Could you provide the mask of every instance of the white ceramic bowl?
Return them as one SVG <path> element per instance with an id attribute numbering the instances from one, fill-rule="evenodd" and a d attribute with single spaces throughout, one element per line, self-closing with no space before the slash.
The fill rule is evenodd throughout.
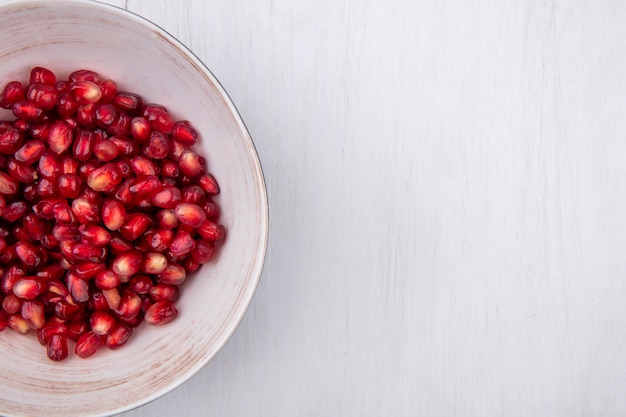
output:
<path id="1" fill-rule="evenodd" d="M 221 192 L 218 200 L 223 212 L 221 220 L 228 230 L 227 239 L 216 261 L 205 266 L 183 285 L 177 320 L 167 325 L 156 327 L 141 325 L 126 346 L 114 352 L 104 348 L 91 358 L 80 359 L 72 355 L 60 363 L 50 362 L 35 335 L 21 336 L 9 329 L 0 333 L 0 415 L 13 416 L 109 415 L 122 412 L 154 400 L 187 380 L 211 359 L 232 335 L 249 305 L 259 279 L 265 254 L 268 229 L 267 199 L 262 171 L 251 139 L 233 104 L 215 78 L 197 58 L 165 31 L 140 17 L 121 9 L 89 1 L 12 1 L 0 3 L 0 85 L 15 79 L 26 81 L 30 68 L 39 65 L 52 69 L 61 77 L 76 69 L 88 68 L 117 81 L 120 89 L 140 93 L 148 101 L 163 104 L 177 117 L 190 120 L 201 134 L 200 151 L 207 157 L 209 169 L 220 182 Z M 0 118 L 10 117 L 4 110 Z"/>

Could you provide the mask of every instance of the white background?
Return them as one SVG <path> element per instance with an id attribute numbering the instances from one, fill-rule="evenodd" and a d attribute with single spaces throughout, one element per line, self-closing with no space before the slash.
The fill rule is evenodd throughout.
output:
<path id="1" fill-rule="evenodd" d="M 182 41 L 206 63 L 231 95 L 254 139 L 264 169 L 269 196 L 271 230 L 265 269 L 252 305 L 234 337 L 200 373 L 169 395 L 123 416 L 246 416 L 542 416 L 626 416 L 626 313 L 626 5 L 623 1 L 275 0 L 109 0 L 157 23 Z"/>

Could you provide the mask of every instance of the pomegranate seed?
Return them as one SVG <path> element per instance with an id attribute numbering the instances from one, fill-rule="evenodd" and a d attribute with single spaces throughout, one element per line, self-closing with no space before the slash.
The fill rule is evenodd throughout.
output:
<path id="1" fill-rule="evenodd" d="M 8 126 L 0 128 L 0 153 L 7 155 L 11 155 L 15 153 L 19 150 L 22 145 L 24 141 L 24 137 L 22 132 L 14 127 Z"/>
<path id="2" fill-rule="evenodd" d="M 84 280 L 93 278 L 97 276 L 101 272 L 105 270 L 105 264 L 97 262 L 84 262 L 79 264 L 75 265 L 73 270 L 77 277 Z"/>
<path id="3" fill-rule="evenodd" d="M 170 150 L 168 156 L 170 158 L 175 161 L 178 161 L 180 157 L 185 150 L 187 150 L 187 147 L 183 144 L 179 142 L 175 141 L 171 141 L 170 144 Z"/>
<path id="4" fill-rule="evenodd" d="M 206 196 L 202 188 L 196 185 L 191 185 L 183 188 L 183 202 L 188 203 L 199 205 L 203 205 L 206 200 Z"/>
<path id="5" fill-rule="evenodd" d="M 164 133 L 154 130 L 150 135 L 148 143 L 148 146 L 143 148 L 144 155 L 153 159 L 162 160 L 168 156 L 170 147 L 169 143 L 170 141 Z"/>
<path id="6" fill-rule="evenodd" d="M 133 184 L 135 180 L 134 178 L 127 178 L 114 190 L 113 197 L 120 202 L 125 206 L 130 206 L 133 200 L 133 196 L 129 189 L 131 184 Z"/>
<path id="7" fill-rule="evenodd" d="M 27 321 L 32 329 L 38 329 L 42 327 L 45 322 L 44 306 L 42 302 L 38 300 L 25 300 L 21 308 L 21 314 L 23 318 Z"/>
<path id="8" fill-rule="evenodd" d="M 29 79 L 31 84 L 39 83 L 52 86 L 55 86 L 56 82 L 56 77 L 54 73 L 50 70 L 46 68 L 42 67 L 33 67 L 30 72 L 30 76 Z"/>
<path id="9" fill-rule="evenodd" d="M 51 360 L 56 361 L 61 361 L 65 359 L 68 355 L 68 347 L 67 336 L 61 333 L 59 334 L 54 334 L 51 336 L 47 346 L 47 355 Z"/>
<path id="10" fill-rule="evenodd" d="M 95 112 L 95 117 L 97 126 L 103 129 L 105 129 L 111 125 L 116 120 L 117 116 L 117 112 L 114 106 L 110 104 L 105 104 L 98 107 Z"/>
<path id="11" fill-rule="evenodd" d="M 56 186 L 56 182 L 54 182 L 50 179 L 46 178 L 41 178 L 37 184 L 37 194 L 42 197 L 52 197 L 58 194 L 58 191 Z"/>
<path id="12" fill-rule="evenodd" d="M 200 240 L 196 240 L 196 245 L 195 249 L 191 251 L 191 258 L 197 263 L 202 264 L 206 263 L 211 260 L 215 251 L 215 245 L 203 239 L 198 239 Z"/>
<path id="13" fill-rule="evenodd" d="M 8 294 L 2 301 L 2 307 L 5 312 L 9 314 L 14 314 L 21 311 L 22 305 L 22 299 L 18 298 L 15 294 Z"/>
<path id="14" fill-rule="evenodd" d="M 70 90 L 73 97 L 79 104 L 84 104 L 95 103 L 101 99 L 102 95 L 102 90 L 95 82 L 84 80 L 72 82 L 70 86 Z"/>
<path id="15" fill-rule="evenodd" d="M 170 133 L 173 127 L 174 121 L 172 117 L 163 106 L 153 104 L 149 104 L 144 107 L 142 115 L 148 120 L 154 129 L 164 133 Z"/>
<path id="16" fill-rule="evenodd" d="M 188 122 L 184 121 L 179 121 L 174 124 L 171 133 L 171 138 L 188 146 L 195 145 L 198 135 L 194 128 Z"/>
<path id="17" fill-rule="evenodd" d="M 123 205 L 123 204 L 118 201 L 114 200 L 105 200 L 102 206 L 102 220 L 105 226 L 110 230 L 116 231 L 120 229 L 124 223 L 126 219 L 126 210 Z"/>
<path id="18" fill-rule="evenodd" d="M 58 95 L 56 88 L 52 85 L 35 83 L 29 85 L 26 93 L 26 97 L 29 102 L 37 106 L 47 110 L 54 108 L 57 103 Z"/>
<path id="19" fill-rule="evenodd" d="M 96 206 L 100 206 L 102 202 L 102 194 L 99 192 L 95 191 L 86 185 L 81 191 L 79 198 L 83 198 L 89 202 L 90 203 Z"/>
<path id="20" fill-rule="evenodd" d="M 84 311 L 84 303 L 76 304 L 72 301 L 65 299 L 57 302 L 54 307 L 55 316 L 61 320 L 68 321 L 76 317 Z"/>
<path id="21" fill-rule="evenodd" d="M 18 182 L 14 179 L 5 173 L 0 171 L 0 194 L 8 195 L 12 195 L 16 193 L 19 189 Z"/>
<path id="22" fill-rule="evenodd" d="M 201 266 L 203 264 L 196 262 L 193 258 L 193 253 L 198 249 L 196 248 L 191 254 L 192 256 L 189 257 L 184 260 L 182 265 L 187 272 L 187 274 L 190 274 L 197 271 Z"/>
<path id="23" fill-rule="evenodd" d="M 99 83 L 100 87 L 102 91 L 102 96 L 100 102 L 104 103 L 108 103 L 114 98 L 117 93 L 117 83 L 113 80 L 107 79 Z"/>
<path id="24" fill-rule="evenodd" d="M 66 276 L 67 286 L 73 299 L 77 303 L 83 303 L 89 300 L 89 288 L 88 283 L 84 280 L 78 277 L 78 275 L 70 271 Z"/>
<path id="25" fill-rule="evenodd" d="M 102 289 L 102 293 L 107 303 L 110 310 L 116 310 L 119 304 L 121 298 L 117 288 L 111 288 L 113 289 L 103 290 Z"/>
<path id="26" fill-rule="evenodd" d="M 39 251 L 33 244 L 26 242 L 20 242 L 15 243 L 15 250 L 17 256 L 27 268 L 35 268 L 41 264 L 42 259 L 41 255 Z"/>
<path id="27" fill-rule="evenodd" d="M 178 188 L 171 186 L 163 186 L 154 191 L 151 196 L 151 203 L 158 207 L 169 209 L 175 208 L 182 198 L 180 190 Z"/>
<path id="28" fill-rule="evenodd" d="M 76 260 L 92 262 L 103 262 L 106 257 L 108 252 L 106 247 L 97 246 L 93 245 L 79 244 L 75 244 L 72 249 L 72 255 Z"/>
<path id="29" fill-rule="evenodd" d="M 100 83 L 101 81 L 100 75 L 95 71 L 84 69 L 80 69 L 82 70 L 77 70 L 71 73 L 68 78 L 69 82 L 85 81 L 89 81 L 95 83 Z"/>
<path id="30" fill-rule="evenodd" d="M 70 93 L 62 93 L 58 95 L 57 104 L 57 111 L 61 117 L 68 117 L 74 115 L 77 111 L 79 107 L 79 103 L 74 99 Z"/>
<path id="31" fill-rule="evenodd" d="M 27 277 L 21 278 L 15 281 L 12 288 L 13 293 L 18 297 L 24 299 L 33 299 L 44 292 L 46 289 L 46 284 L 41 278 L 34 276 Z"/>
<path id="32" fill-rule="evenodd" d="M 28 121 L 34 122 L 41 121 L 45 115 L 45 110 L 33 104 L 26 101 L 16 101 L 12 107 L 12 111 L 15 117 Z"/>
<path id="33" fill-rule="evenodd" d="M 32 123 L 29 126 L 30 134 L 33 140 L 48 142 L 50 131 L 50 124 L 46 121 L 42 121 L 44 122 Z"/>
<path id="34" fill-rule="evenodd" d="M 77 221 L 82 224 L 88 224 L 97 223 L 101 220 L 100 215 L 100 207 L 97 205 L 91 202 L 85 197 L 80 197 L 72 200 L 72 210 Z"/>
<path id="35" fill-rule="evenodd" d="M 16 102 L 25 100 L 25 95 L 24 90 L 21 83 L 17 81 L 13 81 L 8 83 L 7 83 L 5 87 L 0 95 L 0 107 L 6 109 L 10 109 Z"/>
<path id="36" fill-rule="evenodd" d="M 67 331 L 67 338 L 76 341 L 84 334 L 89 331 L 89 324 L 84 313 L 70 320 L 66 325 Z"/>
<path id="37" fill-rule="evenodd" d="M 33 214 L 29 213 L 23 217 L 23 225 L 26 232 L 28 236 L 34 240 L 39 241 L 44 235 L 50 231 L 49 224 Z"/>
<path id="38" fill-rule="evenodd" d="M 195 241 L 192 237 L 190 233 L 184 230 L 179 229 L 176 235 L 172 241 L 169 248 L 172 253 L 176 256 L 181 256 L 190 253 L 195 247 Z"/>
<path id="39" fill-rule="evenodd" d="M 203 209 L 199 206 L 194 204 L 186 203 L 181 203 L 176 206 L 175 210 L 175 214 L 179 221 L 182 223 L 195 228 L 199 227 L 206 219 L 206 214 Z"/>
<path id="40" fill-rule="evenodd" d="M 52 335 L 57 334 L 66 334 L 67 330 L 64 324 L 59 322 L 52 321 L 48 321 L 43 324 L 37 331 L 37 336 L 39 343 L 43 345 L 47 345 Z"/>
<path id="41" fill-rule="evenodd" d="M 175 264 L 168 264 L 161 274 L 159 274 L 158 279 L 159 284 L 176 285 L 180 285 L 185 281 L 186 277 L 186 272 L 184 268 L 179 265 Z"/>
<path id="42" fill-rule="evenodd" d="M 112 253 L 116 255 L 133 249 L 133 245 L 125 239 L 118 233 L 111 233 L 111 240 L 109 243 L 109 247 Z"/>
<path id="43" fill-rule="evenodd" d="M 91 314 L 89 322 L 91 329 L 95 334 L 100 335 L 104 335 L 108 334 L 111 329 L 115 326 L 116 322 L 115 318 L 109 312 L 105 311 L 96 311 Z"/>
<path id="44" fill-rule="evenodd" d="M 152 132 L 152 128 L 148 120 L 143 117 L 136 117 L 131 120 L 130 128 L 132 137 L 137 141 L 142 144 L 148 144 L 150 136 Z"/>
<path id="45" fill-rule="evenodd" d="M 72 144 L 73 140 L 73 134 L 72 130 L 67 122 L 63 120 L 55 120 L 50 126 L 50 131 L 48 139 L 48 144 L 51 150 L 59 154 L 60 154 L 69 149 Z"/>
<path id="46" fill-rule="evenodd" d="M 170 229 L 160 229 L 153 232 L 152 234 L 146 235 L 146 243 L 148 248 L 153 251 L 158 252 L 162 252 L 168 249 L 174 237 L 174 232 Z"/>
<path id="47" fill-rule="evenodd" d="M 155 165 L 152 160 L 143 156 L 139 155 L 134 157 L 131 161 L 131 166 L 132 170 L 137 177 L 148 176 L 156 176 L 157 172 Z"/>
<path id="48" fill-rule="evenodd" d="M 89 103 L 87 104 L 83 104 L 79 106 L 76 112 L 76 120 L 77 124 L 86 129 L 92 129 L 96 127 L 96 119 L 95 117 L 96 107 L 94 103 Z"/>
<path id="49" fill-rule="evenodd" d="M 218 204 L 210 200 L 207 200 L 202 207 L 206 214 L 207 219 L 214 221 L 218 220 L 218 219 L 220 215 L 220 208 Z"/>
<path id="50" fill-rule="evenodd" d="M 55 239 L 60 242 L 64 242 L 79 241 L 80 237 L 79 231 L 77 226 L 62 225 L 56 224 L 52 229 L 52 233 Z"/>
<path id="51" fill-rule="evenodd" d="M 214 245 L 218 246 L 224 243 L 225 237 L 225 228 L 223 225 L 217 224 L 211 221 L 205 220 L 198 229 L 198 234 L 200 234 L 203 238 L 213 242 Z"/>
<path id="52" fill-rule="evenodd" d="M 161 173 L 163 177 L 168 178 L 176 179 L 180 176 L 180 172 L 178 168 L 178 164 L 168 159 L 164 159 L 161 164 Z"/>
<path id="53" fill-rule="evenodd" d="M 179 168 L 182 173 L 191 177 L 194 177 L 204 173 L 205 168 L 204 167 L 203 158 L 196 153 L 190 150 L 183 151 L 178 160 Z"/>
<path id="54" fill-rule="evenodd" d="M 95 311 L 101 310 L 104 311 L 110 310 L 107 300 L 103 294 L 102 290 L 93 290 L 90 296 L 89 305 L 90 310 Z"/>
<path id="55" fill-rule="evenodd" d="M 20 266 L 16 265 L 12 265 L 6 270 L 2 276 L 2 279 L 0 283 L 0 290 L 6 294 L 10 294 L 13 290 L 14 283 L 20 279 L 26 276 L 25 270 Z M 6 252 L 9 252 L 8 248 Z"/>
<path id="56" fill-rule="evenodd" d="M 146 253 L 144 256 L 144 260 L 142 268 L 142 272 L 150 274 L 160 274 L 166 269 L 167 265 L 167 260 L 165 256 L 160 253 Z"/>
<path id="57" fill-rule="evenodd" d="M 174 320 L 177 315 L 177 311 L 174 305 L 171 301 L 167 300 L 161 300 L 155 302 L 146 312 L 144 316 L 144 320 L 151 325 L 162 325 L 170 322 Z"/>
<path id="58" fill-rule="evenodd" d="M 72 174 L 63 174 L 59 176 L 57 186 L 60 195 L 65 198 L 70 198 L 72 199 L 78 197 L 81 191 L 82 181 L 78 175 Z"/>
<path id="59" fill-rule="evenodd" d="M 75 141 L 74 140 L 73 153 L 75 158 L 81 161 L 87 161 L 91 157 L 93 150 L 95 141 L 94 136 L 92 132 L 87 130 L 78 130 Z"/>
<path id="60" fill-rule="evenodd" d="M 95 284 L 99 289 L 104 290 L 109 290 L 115 288 L 121 284 L 120 276 L 115 272 L 111 270 L 102 270 L 96 275 L 95 280 Z"/>
<path id="61" fill-rule="evenodd" d="M 59 223 L 66 224 L 71 224 L 75 222 L 75 219 L 72 210 L 66 202 L 61 202 L 63 203 L 58 203 L 54 205 L 53 209 L 54 215 L 55 220 Z"/>
<path id="62" fill-rule="evenodd" d="M 24 163 L 18 161 L 12 158 L 9 158 L 6 169 L 8 174 L 12 177 L 18 181 L 22 183 L 31 183 L 35 181 L 38 177 L 36 170 L 30 166 Z"/>
<path id="63" fill-rule="evenodd" d="M 114 163 L 108 163 L 92 171 L 88 176 L 87 181 L 88 185 L 95 191 L 113 191 L 122 180 L 123 178 L 119 169 Z"/>
<path id="64" fill-rule="evenodd" d="M 6 249 L 0 256 L 0 262 L 6 265 L 6 264 L 10 264 L 12 262 L 17 258 L 14 245 L 9 245 Z"/>
<path id="65" fill-rule="evenodd" d="M 137 274 L 129 281 L 128 286 L 129 289 L 137 294 L 148 294 L 153 285 L 152 281 L 149 277 L 145 275 Z"/>
<path id="66" fill-rule="evenodd" d="M 61 282 L 57 280 L 50 280 L 52 281 L 48 281 L 48 289 L 47 291 L 54 294 L 59 296 L 61 298 L 65 298 L 69 295 L 69 291 L 65 285 Z"/>
<path id="67" fill-rule="evenodd" d="M 115 312 L 120 319 L 126 321 L 131 320 L 137 316 L 140 312 L 142 304 L 141 298 L 136 294 L 131 291 L 125 291 L 125 293 L 121 296 L 119 305 Z"/>
<path id="68" fill-rule="evenodd" d="M 104 246 L 108 244 L 111 239 L 110 233 L 100 226 L 91 224 L 92 225 L 81 225 L 79 228 L 82 237 L 87 243 L 98 246 Z"/>
<path id="69" fill-rule="evenodd" d="M 82 180 L 86 182 L 90 174 L 92 173 L 100 166 L 97 160 L 91 159 L 85 162 L 79 163 L 78 170 L 79 175 Z M 94 195 L 101 195 L 99 191 L 91 190 Z"/>
<path id="70" fill-rule="evenodd" d="M 7 323 L 10 328 L 20 334 L 24 335 L 29 333 L 33 330 L 27 320 L 23 318 L 19 313 L 10 315 Z"/>
<path id="71" fill-rule="evenodd" d="M 119 152 L 117 146 L 109 140 L 104 139 L 96 141 L 93 152 L 95 157 L 104 162 L 108 162 L 114 159 L 118 156 Z"/>
<path id="72" fill-rule="evenodd" d="M 132 334 L 132 328 L 127 325 L 123 324 L 117 324 L 110 332 L 107 336 L 105 342 L 106 346 L 110 349 L 116 349 L 124 345 L 128 341 Z"/>
<path id="73" fill-rule="evenodd" d="M 14 222 L 22 218 L 29 210 L 29 206 L 26 202 L 22 201 L 16 201 L 9 204 L 4 211 L 2 218 L 3 219 L 8 222 Z"/>
<path id="74" fill-rule="evenodd" d="M 76 344 L 75 349 L 75 354 L 82 358 L 86 358 L 92 356 L 98 349 L 102 344 L 103 340 L 103 336 L 97 334 L 92 331 L 89 331 L 80 336 Z"/>
<path id="75" fill-rule="evenodd" d="M 144 196 L 148 194 L 161 187 L 160 181 L 158 177 L 154 175 L 149 175 L 138 178 L 129 186 L 129 190 L 135 199 L 136 198 Z"/>
<path id="76" fill-rule="evenodd" d="M 107 133 L 112 135 L 131 136 L 131 130 L 132 116 L 126 113 L 118 113 L 117 117 L 111 125 L 107 129 Z M 138 148 L 132 148 L 136 150 Z"/>
<path id="77" fill-rule="evenodd" d="M 128 278 L 135 274 L 139 272 L 141 268 L 143 260 L 143 255 L 137 250 L 132 250 L 119 254 L 113 261 L 111 265 L 112 270 L 116 273 L 122 278 Z"/>
<path id="78" fill-rule="evenodd" d="M 120 229 L 122 236 L 130 241 L 133 241 L 143 234 L 146 229 L 152 224 L 152 220 L 148 215 L 141 213 L 134 213 L 129 215 L 127 219 Z"/>
<path id="79" fill-rule="evenodd" d="M 44 143 L 40 140 L 32 140 L 27 142 L 20 148 L 16 151 L 14 155 L 15 159 L 28 165 L 31 165 L 41 157 L 45 151 L 45 147 Z"/>
<path id="80" fill-rule="evenodd" d="M 138 152 L 138 145 L 137 143 L 122 136 L 116 136 L 112 136 L 109 140 L 113 142 L 117 146 L 118 150 L 120 156 L 130 157 L 134 157 Z"/>
<path id="81" fill-rule="evenodd" d="M 78 169 L 79 165 L 80 162 L 72 156 L 68 154 L 62 156 L 61 161 L 62 171 L 61 169 L 62 174 L 76 174 Z"/>
<path id="82" fill-rule="evenodd" d="M 112 102 L 115 106 L 121 110 L 125 111 L 132 114 L 136 114 L 140 109 L 142 104 L 142 100 L 140 96 L 136 94 L 127 92 L 118 92 L 116 96 L 113 98 Z"/>

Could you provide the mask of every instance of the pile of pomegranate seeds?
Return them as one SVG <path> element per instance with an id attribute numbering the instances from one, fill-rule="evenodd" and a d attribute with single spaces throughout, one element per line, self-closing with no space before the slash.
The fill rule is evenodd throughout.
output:
<path id="1" fill-rule="evenodd" d="M 114 350 L 128 342 L 134 328 L 144 321 L 151 325 L 165 324 L 176 318 L 180 284 L 203 264 L 211 260 L 217 247 L 224 242 L 225 228 L 218 221 L 221 209 L 212 199 L 220 190 L 215 178 L 207 172 L 205 159 L 189 148 L 197 141 L 197 133 L 188 121 L 175 121 L 164 106 L 145 103 L 139 95 L 118 90 L 115 82 L 89 70 L 74 71 L 66 80 L 60 80 L 48 69 L 37 67 L 31 70 L 28 86 L 16 81 L 6 84 L 0 95 L 0 107 L 11 110 L 16 119 L 0 122 L 0 331 L 8 327 L 23 335 L 35 330 L 50 359 L 58 361 L 68 357 L 68 340 L 75 341 L 75 354 L 83 358 L 94 354 L 102 345 Z"/>

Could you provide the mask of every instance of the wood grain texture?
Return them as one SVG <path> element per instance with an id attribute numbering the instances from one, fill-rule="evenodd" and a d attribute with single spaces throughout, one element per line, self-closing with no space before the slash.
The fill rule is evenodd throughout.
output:
<path id="1" fill-rule="evenodd" d="M 271 232 L 265 270 L 251 308 L 233 339 L 203 371 L 172 393 L 124 416 L 465 416 L 622 416 L 626 414 L 625 296 L 626 249 L 626 117 L 626 5 L 619 1 L 487 1 L 304 1 L 127 0 L 127 8 L 157 23 L 185 43 L 209 66 L 235 101 L 254 139 L 264 168 L 270 200 Z"/>

